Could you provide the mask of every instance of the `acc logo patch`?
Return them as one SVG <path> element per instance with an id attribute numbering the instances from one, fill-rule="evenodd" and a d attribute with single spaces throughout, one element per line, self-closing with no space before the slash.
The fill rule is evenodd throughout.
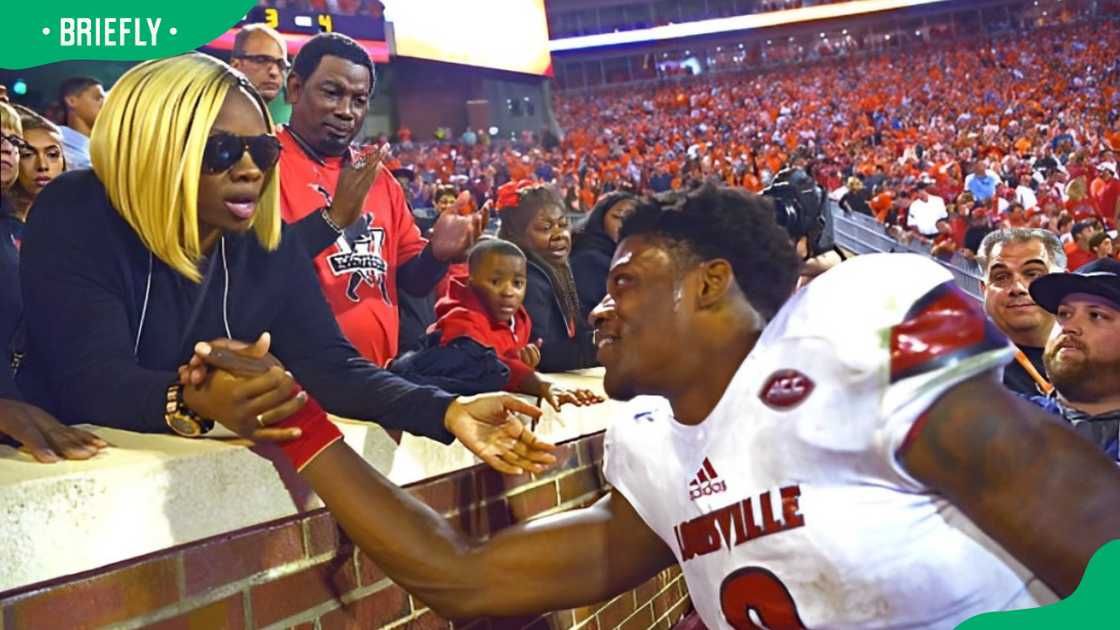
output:
<path id="1" fill-rule="evenodd" d="M 759 397 L 767 406 L 780 411 L 786 411 L 797 406 L 811 394 L 815 386 L 812 380 L 805 375 L 795 370 L 780 370 L 772 375 L 763 386 L 759 393 Z"/>

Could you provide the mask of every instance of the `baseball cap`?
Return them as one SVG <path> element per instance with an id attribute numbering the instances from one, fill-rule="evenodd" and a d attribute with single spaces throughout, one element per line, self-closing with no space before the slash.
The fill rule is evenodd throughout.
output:
<path id="1" fill-rule="evenodd" d="M 1120 261 L 1104 257 L 1081 267 L 1074 272 L 1053 273 L 1040 277 L 1031 284 L 1029 289 L 1032 299 L 1048 312 L 1055 313 L 1065 297 L 1071 294 L 1080 293 L 1103 297 L 1120 307 Z"/>

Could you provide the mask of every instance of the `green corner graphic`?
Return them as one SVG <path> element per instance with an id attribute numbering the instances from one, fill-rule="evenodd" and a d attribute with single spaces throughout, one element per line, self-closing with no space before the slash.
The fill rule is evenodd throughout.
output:
<path id="1" fill-rule="evenodd" d="M 1027 630 L 1063 628 L 1091 629 L 1096 628 L 1114 628 L 1120 625 L 1117 615 L 1116 600 L 1116 586 L 1120 580 L 1120 540 L 1115 540 L 1101 547 L 1092 557 L 1081 582 L 1073 594 L 1066 599 L 1045 607 L 1024 610 L 983 614 L 968 620 L 958 626 L 956 630 Z"/>
<path id="2" fill-rule="evenodd" d="M 251 0 L 192 0 L 184 2 L 153 2 L 149 0 L 114 0 L 94 2 L 87 0 L 52 0 L 45 2 L 22 3 L 6 11 L 4 19 L 0 21 L 0 68 L 19 69 L 65 60 L 88 60 L 137 61 L 171 56 L 195 49 L 212 41 L 238 22 L 255 3 Z"/>

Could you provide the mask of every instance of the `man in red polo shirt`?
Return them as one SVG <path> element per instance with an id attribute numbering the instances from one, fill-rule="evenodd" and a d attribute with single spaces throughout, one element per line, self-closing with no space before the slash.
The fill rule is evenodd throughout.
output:
<path id="1" fill-rule="evenodd" d="M 363 356 L 383 367 L 396 355 L 398 344 L 398 289 L 414 295 L 426 295 L 446 273 L 448 262 L 462 257 L 481 232 L 482 215 L 441 217 L 434 226 L 430 242 L 423 238 L 414 222 L 400 185 L 380 163 L 386 150 L 369 154 L 351 149 L 351 143 L 361 130 L 374 86 L 374 67 L 366 52 L 350 38 L 333 32 L 314 36 L 296 56 L 287 86 L 292 110 L 290 122 L 278 134 L 283 147 L 279 166 L 282 214 L 313 257 L 324 292 L 345 335 Z"/>

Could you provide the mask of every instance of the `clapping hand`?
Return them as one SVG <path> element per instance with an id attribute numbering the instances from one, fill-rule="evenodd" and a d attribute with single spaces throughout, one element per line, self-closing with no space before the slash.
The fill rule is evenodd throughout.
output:
<path id="1" fill-rule="evenodd" d="M 338 177 L 333 198 L 327 199 L 331 219 L 340 227 L 345 228 L 354 223 L 364 210 L 366 197 L 389 154 L 390 145 L 386 144 L 381 147 L 369 146 L 358 149 L 351 149 L 347 160 Z"/>
<path id="2" fill-rule="evenodd" d="M 431 230 L 430 241 L 434 257 L 444 263 L 459 262 L 465 260 L 468 251 L 482 234 L 489 220 L 490 203 L 485 204 L 479 211 L 462 214 L 457 201 L 456 211 L 442 213 L 437 219 Z"/>

